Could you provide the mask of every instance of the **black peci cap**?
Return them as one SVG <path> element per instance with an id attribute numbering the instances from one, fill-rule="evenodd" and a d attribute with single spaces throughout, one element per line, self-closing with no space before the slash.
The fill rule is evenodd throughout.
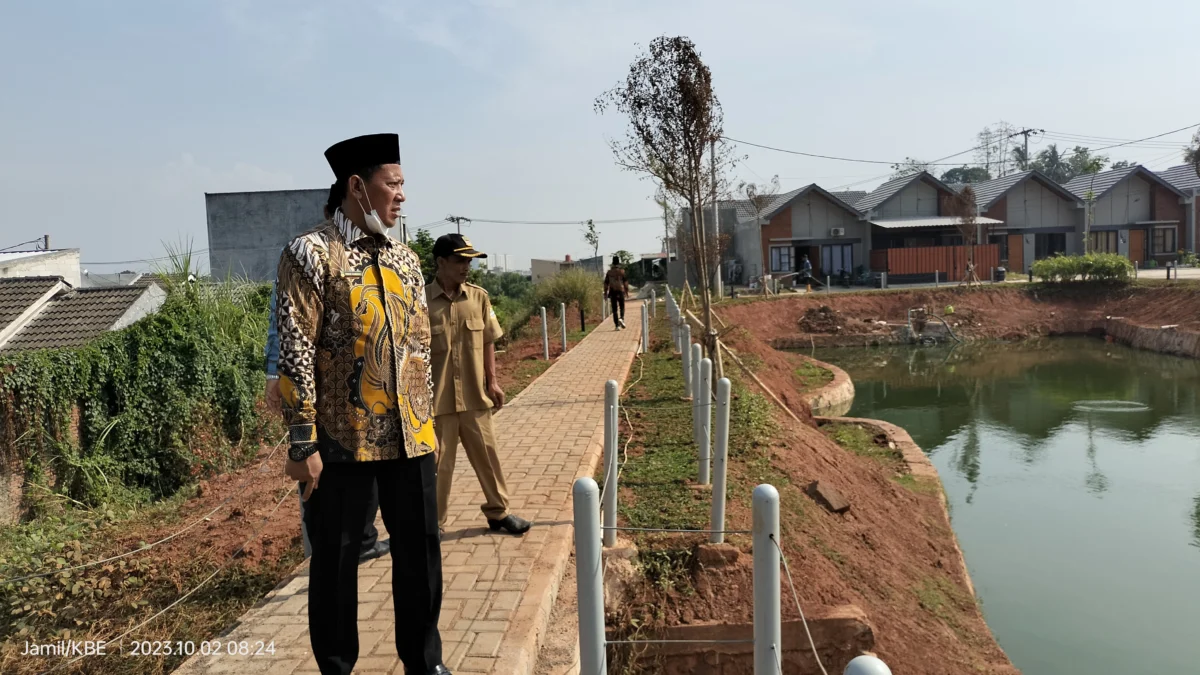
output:
<path id="1" fill-rule="evenodd" d="M 474 250 L 472 243 L 462 235 L 457 233 L 443 235 L 436 240 L 433 249 L 433 256 L 438 257 L 447 257 L 458 255 L 469 258 L 487 258 L 487 254 Z"/>
<path id="2" fill-rule="evenodd" d="M 386 164 L 400 164 L 400 159 L 398 135 L 387 133 L 361 136 L 342 141 L 328 148 L 324 154 L 337 179 L 342 180 L 365 168 Z"/>

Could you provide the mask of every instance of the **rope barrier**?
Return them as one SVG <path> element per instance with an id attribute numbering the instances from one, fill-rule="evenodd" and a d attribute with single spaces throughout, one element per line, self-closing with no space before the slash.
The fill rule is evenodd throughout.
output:
<path id="1" fill-rule="evenodd" d="M 118 643 L 135 631 L 143 627 L 164 614 L 193 595 L 225 569 L 232 561 L 238 557 L 251 542 L 259 536 L 271 518 L 283 503 L 293 496 L 293 491 L 289 488 L 249 537 L 211 574 L 185 594 L 155 614 L 116 637 L 105 641 L 107 643 Z M 86 657 L 88 655 L 82 655 L 71 660 L 61 663 L 48 671 L 44 671 L 41 675 L 48 675 L 73 664 Z"/>
<path id="2" fill-rule="evenodd" d="M 606 640 L 605 643 L 610 645 L 621 644 L 753 644 L 753 639 L 747 640 L 668 640 L 646 639 L 644 640 Z"/>
<path id="3" fill-rule="evenodd" d="M 196 519 L 180 530 L 166 537 L 145 546 L 103 559 L 64 568 L 2 580 L 0 580 L 0 585 L 7 585 L 32 579 L 45 577 L 101 565 L 146 551 L 171 540 L 191 530 L 200 523 L 205 521 L 236 497 L 241 495 L 253 474 L 251 473 L 222 501 L 210 511 Z M 285 434 L 259 466 L 257 472 L 262 473 L 268 462 L 282 446 L 287 437 Z"/>
<path id="4" fill-rule="evenodd" d="M 601 526 L 602 530 L 646 532 L 679 533 L 686 533 L 709 534 L 719 533 L 724 534 L 752 534 L 752 530 L 719 530 L 697 529 L 648 528 L 644 528 L 613 526 Z"/>
<path id="5" fill-rule="evenodd" d="M 781 560 L 783 564 L 797 609 L 799 613 L 815 660 L 823 675 L 828 675 L 826 670 L 821 661 L 801 606 L 786 556 L 776 538 L 771 533 L 770 538 L 779 552 Z"/>

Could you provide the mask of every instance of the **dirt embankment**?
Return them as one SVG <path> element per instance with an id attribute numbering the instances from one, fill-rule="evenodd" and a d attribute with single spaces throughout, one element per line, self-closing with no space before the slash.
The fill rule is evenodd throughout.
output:
<path id="1" fill-rule="evenodd" d="M 1078 287 L 1011 286 L 966 290 L 957 288 L 790 296 L 772 300 L 741 302 L 718 307 L 718 313 L 729 323 L 747 327 L 756 337 L 770 342 L 791 340 L 795 346 L 808 346 L 811 339 L 817 346 L 837 344 L 830 336 L 846 336 L 846 344 L 863 344 L 863 336 L 888 336 L 894 331 L 886 325 L 904 325 L 910 308 L 922 308 L 945 319 L 959 336 L 965 339 L 1019 339 L 1061 333 L 1085 332 L 1102 326 L 1108 316 L 1128 325 L 1157 328 L 1171 324 L 1178 333 L 1200 333 L 1200 284 L 1185 281 L 1136 285 L 1122 289 Z"/>

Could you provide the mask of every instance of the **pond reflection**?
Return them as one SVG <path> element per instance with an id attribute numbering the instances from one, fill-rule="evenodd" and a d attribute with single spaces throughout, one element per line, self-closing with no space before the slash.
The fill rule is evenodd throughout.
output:
<path id="1" fill-rule="evenodd" d="M 941 475 L 952 509 L 953 522 L 991 627 L 1018 668 L 1028 675 L 1071 673 L 1193 672 L 1200 659 L 1200 643 L 1193 636 L 1200 623 L 1200 440 L 1200 362 L 1137 351 L 1091 339 L 1062 338 L 1019 344 L 971 344 L 952 349 L 886 348 L 863 350 L 818 350 L 812 355 L 848 370 L 856 386 L 852 416 L 883 419 L 904 427 L 930 456 Z"/>

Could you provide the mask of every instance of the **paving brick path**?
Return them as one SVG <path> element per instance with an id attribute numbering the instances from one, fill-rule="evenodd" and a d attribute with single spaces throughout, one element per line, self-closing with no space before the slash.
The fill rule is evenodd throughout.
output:
<path id="1" fill-rule="evenodd" d="M 537 522 L 524 538 L 488 534 L 479 506 L 484 499 L 466 457 L 457 462 L 446 535 L 443 542 L 444 601 L 440 620 L 446 665 L 457 675 L 528 675 L 534 668 L 540 635 L 544 633 L 572 543 L 571 485 L 576 477 L 594 474 L 602 451 L 603 384 L 607 379 L 626 380 L 640 340 L 640 303 L 630 302 L 626 314 L 627 330 L 615 332 L 610 318 L 566 354 L 495 416 L 495 430 L 514 512 Z M 307 621 L 308 563 L 257 607 L 248 612 L 222 641 L 274 642 L 275 654 L 196 657 L 185 663 L 176 673 L 318 673 L 311 651 Z M 395 651 L 390 556 L 359 566 L 359 606 L 360 655 L 355 673 L 404 673 Z"/>

